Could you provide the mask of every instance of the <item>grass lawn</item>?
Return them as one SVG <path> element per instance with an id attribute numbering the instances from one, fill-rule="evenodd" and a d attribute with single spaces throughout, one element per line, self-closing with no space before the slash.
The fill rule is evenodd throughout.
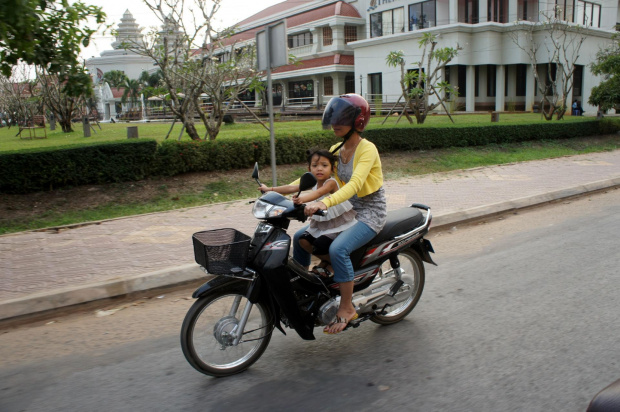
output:
<path id="1" fill-rule="evenodd" d="M 0 234 L 107 219 L 112 218 L 254 197 L 258 194 L 255 182 L 250 178 L 251 169 L 227 171 L 220 173 L 192 173 L 173 177 L 104 185 L 91 185 L 23 195 L 0 195 Z M 393 180 L 409 176 L 489 165 L 541 159 L 592 152 L 620 149 L 620 137 L 615 135 L 562 140 L 525 142 L 514 144 L 392 153 L 381 154 L 385 180 Z M 278 166 L 278 182 L 282 184 L 292 181 L 307 170 L 305 164 Z M 269 165 L 262 165 L 262 181 L 270 181 L 271 175 Z"/>
<path id="2" fill-rule="evenodd" d="M 0 129 L 0 152 L 6 152 L 28 150 L 46 147 L 62 147 L 113 141 L 127 139 L 127 126 L 138 126 L 139 138 L 149 138 L 164 141 L 170 129 L 171 123 L 150 122 L 144 123 L 105 123 L 100 124 L 101 129 L 95 124 L 91 130 L 91 137 L 84 137 L 81 123 L 74 124 L 74 131 L 70 133 L 64 133 L 57 127 L 55 131 L 47 130 L 48 139 L 21 139 L 16 136 L 18 129 L 14 127 L 10 128 L 4 127 Z M 463 127 L 475 125 L 498 125 L 532 123 L 545 123 L 540 114 L 524 113 L 501 113 L 499 123 L 490 123 L 490 114 L 459 115 L 453 116 L 455 122 L 454 126 L 446 115 L 430 115 L 423 125 L 410 125 L 404 117 L 396 126 L 397 116 L 390 116 L 382 127 L 383 117 L 373 117 L 368 128 L 395 127 Z M 218 139 L 245 137 L 269 137 L 269 133 L 262 125 L 255 123 L 236 123 L 232 125 L 223 125 Z M 322 129 L 319 120 L 275 122 L 275 134 L 313 132 Z M 168 139 L 178 139 L 181 129 L 180 123 L 176 123 Z M 566 116 L 564 122 L 591 120 L 594 118 Z M 197 122 L 196 127 L 200 135 L 204 136 L 206 131 L 202 123 Z M 181 140 L 189 140 L 188 135 L 184 133 Z"/>

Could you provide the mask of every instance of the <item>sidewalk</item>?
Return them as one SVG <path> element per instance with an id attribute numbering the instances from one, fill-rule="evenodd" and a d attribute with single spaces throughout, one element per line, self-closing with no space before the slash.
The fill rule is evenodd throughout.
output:
<path id="1" fill-rule="evenodd" d="M 232 227 L 251 235 L 257 222 L 251 213 L 251 206 L 246 200 L 111 220 L 75 228 L 22 233 L 0 236 L 0 320 L 17 316 L 197 279 L 206 275 L 194 263 L 191 234 L 199 230 Z M 415 202 L 429 205 L 433 213 L 433 226 L 446 225 L 511 209 L 529 206 L 591 191 L 620 185 L 620 151 L 608 152 L 426 175 L 385 182 L 389 210 L 407 206 Z M 302 225 L 292 222 L 288 233 L 292 233 Z"/>

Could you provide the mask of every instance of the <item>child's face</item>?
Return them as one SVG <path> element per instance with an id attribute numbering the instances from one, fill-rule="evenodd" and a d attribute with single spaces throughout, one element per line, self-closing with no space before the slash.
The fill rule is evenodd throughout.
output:
<path id="1" fill-rule="evenodd" d="M 312 157 L 309 167 L 309 171 L 316 177 L 318 181 L 323 181 L 328 179 L 331 175 L 332 171 L 332 167 L 330 161 L 326 158 L 317 154 Z"/>

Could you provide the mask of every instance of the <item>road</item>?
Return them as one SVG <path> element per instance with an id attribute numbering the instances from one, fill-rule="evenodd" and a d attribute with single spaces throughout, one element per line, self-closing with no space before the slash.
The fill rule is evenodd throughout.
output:
<path id="1" fill-rule="evenodd" d="M 127 302 L 115 301 L 104 308 L 75 313 L 0 330 L 0 411 L 24 411 L 277 411 L 281 410 L 312 411 L 354 410 L 359 411 L 584 411 L 596 392 L 620 377 L 618 343 L 620 336 L 620 310 L 616 302 L 619 276 L 618 231 L 620 224 L 620 189 L 511 214 L 430 234 L 439 267 L 427 267 L 427 285 L 418 307 L 401 323 L 386 328 L 369 322 L 335 337 L 318 333 L 316 342 L 306 342 L 293 335 L 276 334 L 263 357 L 246 372 L 232 377 L 216 379 L 196 373 L 185 360 L 180 349 L 178 334 L 183 317 L 191 302 L 189 289 Z"/>

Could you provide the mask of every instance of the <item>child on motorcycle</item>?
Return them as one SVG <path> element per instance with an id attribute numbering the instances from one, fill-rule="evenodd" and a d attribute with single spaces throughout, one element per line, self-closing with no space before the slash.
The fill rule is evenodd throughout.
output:
<path id="1" fill-rule="evenodd" d="M 299 245 L 305 250 L 321 259 L 319 265 L 313 267 L 312 271 L 317 274 L 326 277 L 332 276 L 332 272 L 329 262 L 329 247 L 338 234 L 356 224 L 355 213 L 350 202 L 346 201 L 329 209 L 325 216 L 312 215 L 309 225 L 299 239 Z M 310 192 L 299 196 L 295 195 L 293 199 L 295 204 L 301 204 L 325 198 L 339 190 L 339 185 L 332 175 L 335 166 L 336 158 L 332 153 L 323 149 L 308 150 L 308 170 L 317 178 L 317 183 Z M 281 194 L 299 193 L 299 185 L 292 184 L 270 188 L 264 185 L 259 188 L 260 192 L 274 191 Z"/>

